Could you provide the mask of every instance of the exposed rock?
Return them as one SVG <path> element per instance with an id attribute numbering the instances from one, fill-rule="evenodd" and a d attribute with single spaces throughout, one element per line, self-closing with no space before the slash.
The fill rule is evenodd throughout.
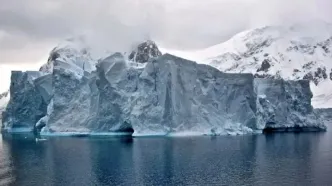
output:
<path id="1" fill-rule="evenodd" d="M 191 54 L 185 53 L 182 57 L 191 56 L 191 59 L 195 59 L 215 67 L 224 72 L 235 73 L 247 73 L 258 74 L 259 77 L 276 77 L 276 72 L 280 72 L 279 74 L 282 79 L 289 80 L 309 79 L 317 86 L 312 89 L 314 97 L 313 102 L 314 108 L 327 107 L 332 107 L 332 98 L 331 94 L 332 90 L 332 77 L 330 81 L 330 70 L 332 67 L 332 36 L 332 25 L 321 22 L 310 24 L 298 24 L 291 27 L 285 26 L 269 26 L 245 31 L 238 34 L 227 41 L 211 47 L 197 51 Z M 264 59 L 267 59 L 270 66 L 267 70 L 258 62 Z M 233 60 L 228 56 L 235 55 L 241 57 L 240 61 Z M 298 69 L 298 72 L 294 72 L 294 69 Z M 322 71 L 318 72 L 319 67 Z M 326 73 L 323 72 L 325 67 Z"/>
<path id="2" fill-rule="evenodd" d="M 276 78 L 274 76 L 267 74 L 260 74 L 256 73 L 255 75 L 254 73 L 254 78 L 261 78 L 272 79 Z"/>
<path id="3" fill-rule="evenodd" d="M 264 59 L 262 63 L 260 68 L 256 70 L 258 71 L 256 72 L 258 72 L 262 71 L 267 72 L 268 70 L 271 66 L 269 62 L 269 60 L 265 59 Z"/>
<path id="4" fill-rule="evenodd" d="M 302 66 L 302 69 L 310 70 L 312 67 L 316 65 L 316 62 L 312 61 L 310 62 L 309 62 Z"/>
<path id="5" fill-rule="evenodd" d="M 8 92 L 4 92 L 0 94 L 0 99 L 4 99 L 3 98 L 8 96 Z"/>
<path id="6" fill-rule="evenodd" d="M 316 71 L 315 72 L 315 78 L 317 78 L 322 79 L 320 78 L 326 79 L 327 78 L 326 69 L 325 67 L 321 68 L 320 67 L 316 69 L 318 70 Z"/>
<path id="7" fill-rule="evenodd" d="M 148 41 L 142 43 L 138 45 L 136 49 L 129 55 L 129 60 L 131 60 L 139 63 L 143 63 L 147 62 L 152 58 L 154 58 L 162 55 L 157 46 L 153 41 L 148 40 Z"/>
<path id="8" fill-rule="evenodd" d="M 314 85 L 318 85 L 318 83 L 317 78 L 315 81 L 315 79 L 311 72 L 308 72 L 308 73 L 304 75 L 303 79 L 306 80 L 312 81 L 316 84 Z"/>

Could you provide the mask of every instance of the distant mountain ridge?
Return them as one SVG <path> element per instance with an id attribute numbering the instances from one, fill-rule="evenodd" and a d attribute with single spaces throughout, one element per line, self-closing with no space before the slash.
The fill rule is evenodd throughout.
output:
<path id="1" fill-rule="evenodd" d="M 197 61 L 197 62 L 211 65 L 224 72 L 241 73 L 252 73 L 257 77 L 292 80 L 307 79 L 311 81 L 311 88 L 314 96 L 312 101 L 315 108 L 325 108 L 332 107 L 332 25 L 327 23 L 318 22 L 307 25 L 279 26 L 268 26 L 243 32 L 236 35 L 226 42 L 199 51 L 180 53 L 175 52 L 174 54 Z"/>
<path id="2" fill-rule="evenodd" d="M 278 79 L 293 80 L 307 79 L 311 81 L 311 89 L 313 93 L 312 105 L 316 108 L 328 108 L 332 107 L 332 24 L 321 22 L 316 22 L 309 24 L 300 24 L 289 26 L 267 26 L 246 31 L 237 34 L 226 42 L 201 50 L 193 52 L 189 52 L 177 51 L 168 53 L 181 57 L 210 65 L 224 72 L 237 73 L 252 73 L 257 77 Z M 68 40 L 52 50 L 48 62 L 40 70 L 44 72 L 52 71 L 52 67 L 55 58 L 65 62 L 74 65 L 69 68 L 75 68 L 82 69 L 89 72 L 93 71 L 99 59 L 91 57 L 89 49 L 81 39 L 76 40 Z M 137 45 L 133 50 L 123 54 L 130 60 L 140 63 L 144 63 L 152 58 L 160 56 L 161 53 L 157 45 L 154 41 L 148 40 Z"/>

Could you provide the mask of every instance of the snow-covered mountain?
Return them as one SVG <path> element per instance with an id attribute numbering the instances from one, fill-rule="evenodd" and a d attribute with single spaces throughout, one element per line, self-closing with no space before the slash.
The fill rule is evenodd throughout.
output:
<path id="1" fill-rule="evenodd" d="M 4 92 L 0 94 L 0 109 L 5 107 L 7 104 L 9 100 L 10 96 L 9 97 L 9 92 Z"/>
<path id="2" fill-rule="evenodd" d="M 2 117 L 2 113 L 5 109 L 9 101 L 10 97 L 10 96 L 9 92 L 3 92 L 5 93 L 1 93 L 0 96 L 0 123 L 1 125 Z"/>
<path id="3" fill-rule="evenodd" d="M 136 62 L 143 63 L 147 62 L 150 59 L 156 57 L 163 55 L 162 54 L 158 48 L 158 47 L 155 42 L 151 41 L 152 40 L 148 40 L 140 44 L 136 47 L 134 49 L 130 54 L 128 57 L 128 59 Z"/>
<path id="4" fill-rule="evenodd" d="M 224 72 L 251 73 L 258 77 L 273 78 L 290 80 L 307 79 L 311 81 L 311 88 L 314 96 L 312 102 L 313 106 L 317 108 L 323 108 L 332 107 L 332 25 L 320 22 L 295 25 L 291 26 L 269 26 L 246 31 L 236 35 L 226 42 L 199 51 L 191 52 L 170 52 L 170 53 L 213 66 Z"/>

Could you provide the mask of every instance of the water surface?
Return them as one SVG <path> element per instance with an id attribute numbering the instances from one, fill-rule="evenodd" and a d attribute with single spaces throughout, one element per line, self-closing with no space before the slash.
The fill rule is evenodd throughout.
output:
<path id="1" fill-rule="evenodd" d="M 89 138 L 53 137 L 46 141 L 38 142 L 28 136 L 23 135 L 17 136 L 8 135 L 0 137 L 0 185 L 22 185 L 26 186 L 47 185 L 175 185 L 332 185 L 332 132 L 324 133 L 291 133 L 263 135 L 204 137 L 172 137 L 130 138 Z"/>

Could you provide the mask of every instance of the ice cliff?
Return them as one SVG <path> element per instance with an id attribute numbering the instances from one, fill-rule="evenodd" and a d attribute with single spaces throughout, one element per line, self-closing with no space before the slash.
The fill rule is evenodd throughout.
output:
<path id="1" fill-rule="evenodd" d="M 332 123 L 332 108 L 327 108 L 325 109 L 315 109 L 314 111 L 320 118 L 322 120 L 326 126 L 330 126 Z"/>
<path id="2" fill-rule="evenodd" d="M 81 53 L 74 51 L 74 55 L 70 55 L 71 48 L 67 50 L 57 49 L 53 51 L 47 65 L 43 66 L 40 72 L 13 72 L 11 79 L 12 83 L 10 90 L 11 98 L 4 114 L 3 125 L 4 131 L 18 131 L 22 129 L 39 132 L 45 135 L 61 133 L 80 134 L 84 133 L 91 134 L 115 133 L 128 132 L 134 135 L 201 134 L 217 135 L 222 134 L 240 134 L 269 129 L 291 130 L 301 128 L 309 128 L 313 130 L 326 130 L 325 126 L 315 114 L 311 105 L 312 94 L 310 90 L 309 81 L 304 80 L 300 81 L 269 80 L 257 79 L 251 74 L 224 73 L 208 65 L 200 64 L 168 54 L 162 55 L 153 43 L 146 42 L 128 56 L 120 53 L 116 53 L 96 61 L 85 56 L 89 51 Z"/>
<path id="3" fill-rule="evenodd" d="M 3 114 L 3 123 L 2 128 L 7 131 L 33 131 L 38 120 L 43 117 L 46 113 L 46 109 L 52 92 L 49 91 L 51 86 L 52 86 L 51 81 L 51 75 L 46 75 L 41 72 L 35 72 L 29 71 L 27 72 L 13 71 L 11 76 L 10 95 L 10 100 Z M 49 79 L 50 81 L 45 81 L 45 79 Z"/>
<path id="4" fill-rule="evenodd" d="M 254 79 L 255 91 L 258 96 L 257 101 L 257 112 L 258 128 L 267 131 L 294 131 L 311 130 L 315 128 L 319 122 L 319 119 L 315 113 L 311 104 L 312 92 L 310 91 L 310 87 L 309 82 L 305 80 L 293 81 L 289 81 L 270 79 Z M 325 128 L 324 124 L 319 124 L 318 127 L 321 128 Z"/>

